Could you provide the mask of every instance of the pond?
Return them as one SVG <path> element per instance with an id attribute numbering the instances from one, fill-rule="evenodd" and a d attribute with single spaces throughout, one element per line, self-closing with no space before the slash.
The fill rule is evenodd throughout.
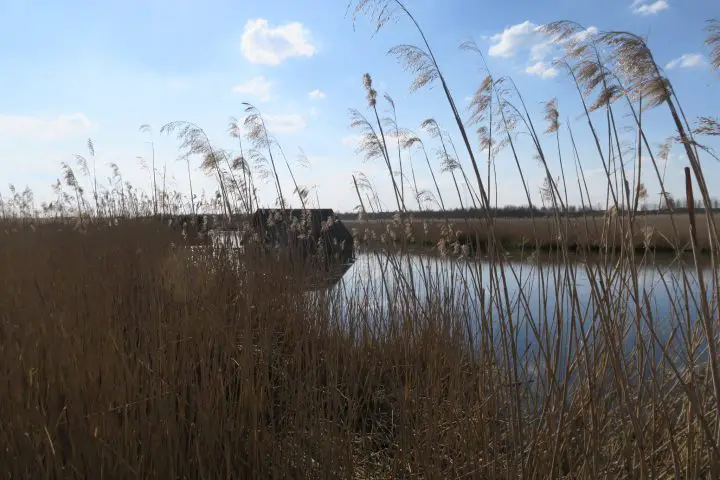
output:
<path id="1" fill-rule="evenodd" d="M 399 317 L 413 317 L 417 321 L 451 321 L 476 346 L 492 341 L 508 342 L 518 354 L 538 354 L 538 346 L 562 345 L 561 355 L 571 343 L 578 349 L 583 343 L 592 344 L 595 335 L 614 335 L 628 353 L 642 345 L 656 344 L 651 356 L 659 360 L 663 353 L 659 345 L 666 345 L 674 355 L 684 356 L 682 349 L 695 341 L 696 355 L 703 356 L 704 337 L 700 320 L 703 307 L 699 277 L 691 259 L 656 257 L 620 266 L 594 259 L 558 261 L 534 258 L 522 260 L 508 258 L 500 262 L 449 258 L 436 255 L 380 253 L 371 251 L 361 253 L 340 280 L 327 291 L 327 298 L 336 315 L 345 319 L 350 327 L 358 318 L 373 324 L 373 328 L 382 335 L 383 328 L 396 326 Z M 706 264 L 700 271 L 706 289 L 707 309 L 714 322 L 718 322 L 718 296 L 713 293 L 716 285 L 712 269 Z"/>
<path id="2" fill-rule="evenodd" d="M 631 264 L 594 257 L 559 260 L 550 254 L 519 259 L 509 256 L 500 261 L 446 257 L 428 253 L 365 251 L 357 253 L 353 264 L 338 265 L 330 271 L 323 282 L 306 284 L 308 295 L 328 305 L 330 316 L 352 330 L 368 326 L 377 335 L 388 335 L 405 321 L 444 324 L 445 329 L 463 336 L 474 348 L 499 342 L 521 355 L 548 356 L 551 348 L 556 350 L 554 355 L 567 356 L 568 350 L 598 345 L 595 337 L 610 337 L 628 353 L 647 348 L 644 355 L 658 360 L 664 355 L 704 357 L 707 343 L 700 319 L 705 308 L 709 317 L 718 324 L 718 300 L 716 278 L 707 262 L 698 273 L 691 258 L 654 255 L 640 256 Z M 706 305 L 702 300 L 699 278 L 704 281 Z"/>

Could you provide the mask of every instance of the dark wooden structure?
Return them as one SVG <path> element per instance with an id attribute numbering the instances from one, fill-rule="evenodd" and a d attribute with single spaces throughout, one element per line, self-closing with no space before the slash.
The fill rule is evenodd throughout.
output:
<path id="1" fill-rule="evenodd" d="M 251 227 L 258 235 L 262 244 L 277 248 L 286 249 L 303 257 L 313 256 L 326 259 L 333 263 L 340 263 L 345 264 L 354 262 L 354 242 L 351 234 L 341 221 L 337 219 L 332 209 L 261 209 L 256 211 L 251 220 Z"/>

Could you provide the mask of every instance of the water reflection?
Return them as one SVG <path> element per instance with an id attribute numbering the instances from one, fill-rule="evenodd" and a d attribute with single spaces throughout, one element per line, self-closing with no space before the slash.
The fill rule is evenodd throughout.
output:
<path id="1" fill-rule="evenodd" d="M 448 258 L 427 254 L 362 251 L 350 262 L 338 262 L 312 276 L 303 275 L 301 281 L 307 297 L 317 302 L 318 308 L 327 308 L 330 320 L 341 323 L 350 332 L 370 332 L 379 337 L 396 333 L 404 325 L 428 325 L 432 322 L 465 339 L 476 350 L 503 343 L 500 352 L 511 344 L 527 377 L 535 377 L 550 361 L 554 365 L 552 375 L 560 380 L 567 359 L 575 359 L 580 349 L 588 349 L 590 357 L 599 356 L 605 340 L 612 336 L 614 345 L 621 345 L 626 363 L 642 371 L 640 364 L 659 363 L 666 351 L 677 367 L 687 364 L 690 344 L 696 360 L 704 358 L 707 343 L 700 322 L 702 307 L 698 274 L 690 259 L 653 257 L 631 266 L 608 263 L 596 257 L 561 263 L 547 258 L 516 259 L 508 258 L 502 262 Z M 708 291 L 707 300 L 711 316 L 718 322 L 718 300 L 713 272 L 707 265 L 700 272 Z M 217 242 L 242 250 L 242 240 L 236 236 L 226 236 Z"/>
<path id="2" fill-rule="evenodd" d="M 509 258 L 502 262 L 448 258 L 435 255 L 365 251 L 348 261 L 331 263 L 314 275 L 303 279 L 304 290 L 323 295 L 333 316 L 350 321 L 361 313 L 364 321 L 372 321 L 377 331 L 382 331 L 392 315 L 414 316 L 418 321 L 434 317 L 462 318 L 469 327 L 469 336 L 479 342 L 481 325 L 490 325 L 494 330 L 490 335 L 495 336 L 510 323 L 520 349 L 532 349 L 534 344 L 551 335 L 562 339 L 571 334 L 571 327 L 579 329 L 587 341 L 592 341 L 599 317 L 614 319 L 627 347 L 633 345 L 637 335 L 651 327 L 663 342 L 680 326 L 686 331 L 695 328 L 702 306 L 697 272 L 691 262 L 673 257 L 658 257 L 621 267 L 592 258 L 560 263 L 546 257 L 518 260 Z M 717 298 L 711 294 L 715 287 L 712 269 L 705 267 L 701 270 L 708 292 L 709 307 L 714 319 L 718 317 Z M 242 239 L 237 233 L 214 235 L 213 243 L 242 250 Z"/>
<path id="3" fill-rule="evenodd" d="M 303 280 L 303 286 L 306 291 L 325 291 L 332 290 L 341 281 L 344 276 L 353 266 L 355 259 L 354 255 L 348 256 L 341 256 L 329 262 L 324 262 L 323 266 L 311 275 L 307 275 Z M 210 242 L 214 247 L 222 249 L 230 249 L 241 254 L 245 253 L 244 239 L 242 233 L 233 231 L 209 231 Z"/>
<path id="4" fill-rule="evenodd" d="M 474 343 L 481 344 L 484 335 L 499 339 L 504 330 L 514 336 L 519 351 L 534 352 L 538 343 L 552 344 L 557 339 L 568 344 L 571 335 L 584 337 L 590 343 L 601 328 L 599 318 L 609 319 L 627 349 L 631 350 L 639 334 L 645 335 L 651 327 L 662 343 L 681 327 L 687 332 L 699 327 L 701 300 L 698 277 L 693 265 L 680 262 L 659 260 L 635 265 L 632 269 L 595 261 L 567 263 L 507 260 L 501 265 L 484 261 L 458 260 L 429 255 L 397 255 L 366 252 L 359 255 L 340 281 L 328 291 L 336 315 L 344 318 L 355 317 L 360 309 L 364 319 L 375 323 L 375 328 L 381 330 L 392 316 L 414 316 L 419 320 L 431 318 L 462 318 Z M 707 266 L 701 273 L 710 293 L 715 287 L 712 270 Z M 717 298 L 708 292 L 709 308 L 714 318 L 718 317 Z M 684 340 L 678 336 L 674 343 Z"/>

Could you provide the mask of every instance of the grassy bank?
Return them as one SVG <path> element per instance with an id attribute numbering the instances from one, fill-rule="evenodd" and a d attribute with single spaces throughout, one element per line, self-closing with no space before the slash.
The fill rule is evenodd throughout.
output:
<path id="1" fill-rule="evenodd" d="M 476 251 L 483 252 L 491 240 L 504 249 L 514 252 L 522 250 L 556 250 L 564 248 L 583 253 L 601 252 L 610 249 L 616 250 L 628 244 L 639 252 L 647 250 L 666 253 L 691 250 L 690 219 L 688 214 L 672 214 L 639 215 L 632 221 L 608 214 L 601 216 L 564 217 L 561 221 L 547 216 L 535 218 L 494 218 L 492 228 L 487 228 L 487 222 L 481 219 L 447 220 L 436 219 L 395 221 L 391 220 L 343 220 L 344 224 L 353 232 L 358 241 L 370 247 L 393 246 L 425 247 L 435 249 L 442 245 L 451 250 L 454 244 L 469 245 Z M 701 253 L 708 254 L 710 245 L 707 223 L 697 224 L 698 248 Z M 720 219 L 720 214 L 714 213 L 715 219 Z"/>

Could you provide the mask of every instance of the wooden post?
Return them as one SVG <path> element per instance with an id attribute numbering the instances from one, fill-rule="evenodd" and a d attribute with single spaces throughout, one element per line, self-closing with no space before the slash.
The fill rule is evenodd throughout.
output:
<path id="1" fill-rule="evenodd" d="M 697 235 L 695 213 L 695 205 L 692 184 L 691 172 L 689 167 L 684 167 L 685 177 L 686 197 L 690 226 L 690 232 L 693 248 L 697 248 Z"/>

